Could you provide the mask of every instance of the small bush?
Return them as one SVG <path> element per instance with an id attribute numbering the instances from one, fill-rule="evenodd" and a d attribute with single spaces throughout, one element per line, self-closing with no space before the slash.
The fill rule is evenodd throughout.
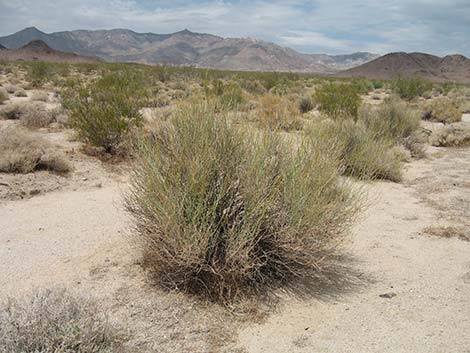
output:
<path id="1" fill-rule="evenodd" d="M 5 88 L 1 87 L 0 88 L 0 104 L 2 104 L 9 99 L 9 95 Z"/>
<path id="2" fill-rule="evenodd" d="M 70 167 L 68 162 L 61 154 L 57 153 L 47 141 L 26 131 L 16 128 L 4 129 L 0 131 L 0 151 L 3 151 L 0 155 L 0 172 L 9 173 L 29 173 L 38 170 L 48 170 L 60 173 L 65 173 L 69 171 Z"/>
<path id="3" fill-rule="evenodd" d="M 400 100 L 395 98 L 389 98 L 377 107 L 363 106 L 360 113 L 360 119 L 365 122 L 366 126 L 373 131 L 374 134 L 383 138 L 391 139 L 398 142 L 410 136 L 413 132 L 419 128 L 421 119 L 419 112 Z"/>
<path id="4" fill-rule="evenodd" d="M 18 88 L 15 85 L 9 84 L 5 85 L 4 87 L 8 93 L 13 94 L 17 91 Z"/>
<path id="5" fill-rule="evenodd" d="M 71 93 L 66 93 L 64 101 L 65 106 L 70 112 L 70 117 L 69 122 L 70 126 L 76 129 L 80 137 L 86 142 L 94 146 L 103 148 L 106 153 L 114 154 L 120 148 L 132 129 L 141 125 L 143 120 L 140 110 L 140 106 L 134 97 L 135 90 L 132 84 L 132 79 L 124 75 L 116 74 L 112 76 L 106 76 L 87 87 L 78 88 Z"/>
<path id="6" fill-rule="evenodd" d="M 377 80 L 373 80 L 372 83 L 372 84 L 375 90 L 376 89 L 382 89 L 384 86 L 384 82 L 382 81 Z"/>
<path id="7" fill-rule="evenodd" d="M 28 96 L 25 90 L 21 88 L 17 90 L 16 91 L 14 94 L 15 97 L 23 97 L 23 98 Z"/>
<path id="8" fill-rule="evenodd" d="M 423 115 L 424 119 L 429 120 L 440 122 L 448 124 L 461 121 L 462 117 L 462 113 L 458 109 L 453 101 L 447 98 L 438 98 L 425 105 Z"/>
<path id="9" fill-rule="evenodd" d="M 326 113 L 331 119 L 347 119 L 349 118 L 356 119 L 358 115 L 358 111 L 361 101 L 360 97 L 356 90 L 350 84 L 342 84 L 328 83 L 317 89 L 314 94 L 313 99 L 315 103 L 319 105 L 320 110 Z"/>
<path id="10" fill-rule="evenodd" d="M 41 87 L 47 80 L 50 76 L 53 71 L 53 67 L 52 64 L 41 61 L 34 61 L 29 64 L 28 70 L 29 78 L 33 87 Z"/>
<path id="11" fill-rule="evenodd" d="M 393 92 L 400 96 L 401 99 L 411 100 L 417 97 L 421 96 L 427 91 L 432 90 L 432 84 L 426 80 L 418 76 L 412 77 L 407 77 L 399 76 L 392 81 L 391 85 Z"/>
<path id="12" fill-rule="evenodd" d="M 366 79 L 357 79 L 352 81 L 352 87 L 359 93 L 357 94 L 365 95 L 374 90 L 374 86 L 372 82 Z"/>
<path id="13" fill-rule="evenodd" d="M 306 113 L 314 109 L 314 106 L 311 98 L 307 96 L 303 96 L 305 97 L 301 97 L 299 101 L 299 109 L 301 113 Z"/>
<path id="14" fill-rule="evenodd" d="M 384 179 L 394 181 L 401 181 L 401 168 L 402 156 L 398 155 L 393 148 L 395 146 L 393 142 L 378 135 L 367 127 L 362 121 L 344 120 L 336 121 L 326 120 L 316 125 L 311 131 L 315 139 L 327 141 L 326 144 L 339 146 L 343 170 L 343 174 L 360 178 L 377 179 Z"/>
<path id="15" fill-rule="evenodd" d="M 434 132 L 430 137 L 430 141 L 433 146 L 442 147 L 459 147 L 470 146 L 470 127 L 463 125 L 453 124 L 444 127 Z"/>
<path id="16" fill-rule="evenodd" d="M 244 130 L 230 125 L 226 117 L 216 116 L 213 110 L 199 104 L 176 112 L 170 121 L 160 125 L 151 138 L 140 141 L 137 147 L 139 158 L 133 174 L 130 191 L 126 198 L 127 209 L 134 220 L 136 241 L 142 251 L 145 266 L 159 283 L 165 287 L 205 295 L 214 300 L 230 300 L 244 294 L 264 292 L 268 288 L 290 283 L 298 279 L 310 279 L 342 238 L 357 209 L 355 194 L 338 180 L 339 163 L 334 146 L 321 144 L 315 140 L 307 137 L 295 145 L 293 141 L 276 133 Z"/>
<path id="17" fill-rule="evenodd" d="M 36 293 L 32 296 L 22 300 L 10 299 L 2 305 L 0 312 L 0 352 L 37 353 L 107 353 L 121 351 L 123 334 L 111 324 L 105 315 L 101 314 L 98 304 L 89 299 L 82 298 L 68 293 L 63 290 L 47 290 Z"/>
<path id="18" fill-rule="evenodd" d="M 266 94 L 260 98 L 259 109 L 255 112 L 262 125 L 271 129 L 288 131 L 295 130 L 301 130 L 303 126 L 302 122 L 299 118 L 299 112 L 296 106 L 290 98 L 288 97 L 270 94 Z"/>
<path id="19" fill-rule="evenodd" d="M 32 101 L 38 101 L 47 102 L 49 98 L 49 96 L 47 92 L 42 91 L 38 91 L 34 93 L 31 98 Z"/>

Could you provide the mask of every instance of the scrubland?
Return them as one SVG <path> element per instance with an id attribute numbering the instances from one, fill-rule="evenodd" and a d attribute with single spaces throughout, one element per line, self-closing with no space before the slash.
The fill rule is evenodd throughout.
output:
<path id="1" fill-rule="evenodd" d="M 446 268 L 459 267 L 465 280 L 465 251 L 468 247 L 468 214 L 470 178 L 467 172 L 470 140 L 469 87 L 454 85 L 436 85 L 418 78 L 397 78 L 390 82 L 361 79 L 350 80 L 286 73 L 247 73 L 124 64 L 85 64 L 9 63 L 0 63 L 0 210 L 2 217 L 5 274 L 0 315 L 0 349 L 15 352 L 219 352 L 307 351 L 325 343 L 330 351 L 344 351 L 341 343 L 358 334 L 365 348 L 379 332 L 362 333 L 347 328 L 335 345 L 321 335 L 321 318 L 338 315 L 337 308 L 323 309 L 312 303 L 351 303 L 348 293 L 358 290 L 374 309 L 382 305 L 375 292 L 391 279 L 401 283 L 410 282 L 425 291 L 431 282 L 441 296 L 453 299 L 432 278 L 416 279 L 414 273 L 435 256 L 456 256 Z M 370 308 L 353 301 L 354 314 L 373 320 Z M 408 309 L 413 298 L 402 292 L 401 305 Z M 38 242 L 35 248 L 17 237 L 19 228 L 27 242 Z M 464 347 L 464 338 L 453 341 L 453 348 Z M 423 326 L 424 335 L 437 329 L 431 324 Z M 43 240 L 29 238 L 31 231 L 40 232 Z M 316 321 L 315 332 L 301 326 Z M 47 281 L 42 273 L 55 263 Z M 382 271 L 389 271 L 391 278 L 377 278 Z M 392 289 L 384 298 L 393 298 L 399 289 Z M 283 340 L 265 340 L 270 335 L 279 335 Z M 434 176 L 443 165 L 447 170 L 438 177 Z M 425 255 L 411 258 L 422 247 Z M 50 228 L 33 228 L 41 221 Z M 341 335 L 326 323 L 330 334 Z M 302 318 L 285 314 L 291 309 Z M 344 323 L 352 323 L 352 317 L 344 316 Z M 453 326 L 448 317 L 442 327 Z M 422 352 L 427 351 L 428 343 L 421 343 Z M 445 283 L 454 286 L 454 276 Z M 420 305 L 426 312 L 429 301 Z M 414 316 L 405 325 L 413 326 Z M 435 270 L 445 276 L 445 268 Z"/>

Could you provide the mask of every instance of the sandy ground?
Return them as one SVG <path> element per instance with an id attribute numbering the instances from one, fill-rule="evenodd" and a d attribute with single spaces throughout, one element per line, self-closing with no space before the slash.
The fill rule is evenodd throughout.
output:
<path id="1" fill-rule="evenodd" d="M 354 228 L 352 240 L 344 250 L 345 268 L 337 273 L 331 284 L 302 298 L 284 295 L 275 310 L 261 324 L 239 322 L 222 308 L 198 302 L 179 294 L 162 292 L 154 289 L 147 283 L 140 269 L 138 257 L 128 239 L 129 223 L 122 206 L 122 193 L 126 186 L 126 176 L 106 169 L 101 162 L 80 152 L 77 143 L 70 140 L 66 132 L 39 132 L 61 147 L 74 167 L 70 176 L 63 177 L 44 172 L 19 176 L 0 175 L 0 298 L 20 295 L 41 287 L 62 286 L 92 294 L 101 299 L 103 307 L 117 321 L 129 328 L 132 339 L 128 344 L 142 352 L 245 352 L 249 353 L 322 352 L 410 352 L 461 353 L 470 352 L 470 271 L 470 243 L 459 239 L 434 237 L 422 231 L 429 226 L 455 224 L 469 228 L 470 190 L 470 149 L 430 149 L 428 159 L 413 162 L 407 166 L 404 183 L 375 182 L 370 184 L 370 207 Z"/>

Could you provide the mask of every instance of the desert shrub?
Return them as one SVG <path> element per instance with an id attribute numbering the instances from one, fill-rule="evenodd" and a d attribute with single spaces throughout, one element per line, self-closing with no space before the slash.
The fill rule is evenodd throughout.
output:
<path id="1" fill-rule="evenodd" d="M 391 87 L 394 93 L 400 96 L 400 98 L 410 100 L 419 96 L 421 96 L 427 91 L 431 90 L 432 84 L 426 80 L 418 76 L 411 77 L 397 76 L 391 83 Z"/>
<path id="2" fill-rule="evenodd" d="M 18 90 L 17 86 L 10 84 L 5 85 L 4 87 L 8 93 L 13 94 Z"/>
<path id="3" fill-rule="evenodd" d="M 23 98 L 28 96 L 25 90 L 21 88 L 19 90 L 18 88 L 14 94 L 15 97 L 23 97 Z"/>
<path id="4" fill-rule="evenodd" d="M 392 139 L 398 142 L 410 136 L 413 132 L 419 128 L 421 118 L 419 112 L 400 100 L 395 98 L 389 98 L 377 107 L 373 107 L 365 105 L 360 109 L 360 119 L 365 122 L 366 126 L 373 131 L 374 134 L 383 138 L 387 138 Z"/>
<path id="5" fill-rule="evenodd" d="M 49 96 L 47 92 L 42 91 L 38 91 L 34 93 L 31 98 L 32 101 L 38 101 L 47 102 L 49 98 Z"/>
<path id="6" fill-rule="evenodd" d="M 302 122 L 299 118 L 299 111 L 293 100 L 288 97 L 270 94 L 266 94 L 260 98 L 259 106 L 255 113 L 262 126 L 275 130 L 279 129 L 284 131 L 301 130 L 303 126 Z"/>
<path id="7" fill-rule="evenodd" d="M 455 102 L 447 98 L 438 98 L 424 105 L 423 118 L 427 120 L 430 120 L 445 123 L 443 124 L 448 124 L 456 122 L 461 121 L 462 117 L 462 114 L 455 104 Z"/>
<path id="8" fill-rule="evenodd" d="M 32 128 L 37 128 L 46 127 L 50 124 L 56 120 L 56 115 L 54 111 L 47 110 L 45 106 L 42 102 L 27 102 L 21 103 L 10 104 L 3 107 L 0 111 L 0 116 L 5 119 L 12 120 L 20 120 L 23 125 Z"/>
<path id="9" fill-rule="evenodd" d="M 68 172 L 70 168 L 69 164 L 63 155 L 54 150 L 53 146 L 45 140 L 24 130 L 16 128 L 0 129 L 0 151 L 3 151 L 0 155 L 0 172 L 9 173 L 29 173 L 35 170 L 48 170 L 60 173 Z"/>
<path id="10" fill-rule="evenodd" d="M 434 132 L 430 137 L 430 141 L 433 146 L 442 147 L 457 147 L 470 146 L 470 129 L 467 125 L 461 124 L 452 124 L 444 127 Z"/>
<path id="11" fill-rule="evenodd" d="M 241 88 L 252 94 L 256 94 L 258 95 L 265 94 L 267 90 L 266 89 L 261 83 L 261 82 L 257 80 L 242 79 L 238 81 Z"/>
<path id="12" fill-rule="evenodd" d="M 150 138 L 140 141 L 137 147 L 139 158 L 131 179 L 131 187 L 126 199 L 126 206 L 135 223 L 134 237 L 143 254 L 143 264 L 160 284 L 167 288 L 182 290 L 204 295 L 216 300 L 230 300 L 240 295 L 263 292 L 269 288 L 291 283 L 297 279 L 311 279 L 341 239 L 357 210 L 356 194 L 338 178 L 339 161 L 334 147 L 308 137 L 295 144 L 287 135 L 232 126 L 226 118 L 201 103 L 185 109 L 178 110 L 168 122 L 160 125 Z"/>
<path id="13" fill-rule="evenodd" d="M 374 86 L 372 82 L 370 80 L 364 79 L 354 79 L 351 85 L 360 95 L 365 95 L 374 90 Z"/>
<path id="14" fill-rule="evenodd" d="M 93 300 L 68 293 L 62 289 L 40 291 L 29 297 L 19 300 L 10 298 L 2 306 L 0 312 L 0 351 L 4 352 L 33 353 L 108 353 L 121 351 L 123 336 L 118 328 L 112 325 L 104 314 L 100 314 L 100 308 Z"/>
<path id="15" fill-rule="evenodd" d="M 299 105 L 299 109 L 301 113 L 306 113 L 314 109 L 314 106 L 311 97 L 305 96 L 303 97 L 301 97 L 298 104 Z"/>
<path id="16" fill-rule="evenodd" d="M 31 84 L 34 87 L 41 87 L 50 77 L 53 71 L 53 67 L 52 64 L 41 61 L 34 61 L 29 64 L 28 69 L 28 73 Z"/>
<path id="17" fill-rule="evenodd" d="M 5 88 L 4 87 L 0 87 L 0 104 L 2 104 L 9 99 L 9 95 Z"/>
<path id="18" fill-rule="evenodd" d="M 211 101 L 212 104 L 220 110 L 231 110 L 236 109 L 243 105 L 246 101 L 243 91 L 239 85 L 235 82 L 229 82 L 227 83 L 219 79 L 210 83 L 205 81 L 204 89 L 207 100 Z"/>
<path id="19" fill-rule="evenodd" d="M 377 135 L 374 131 L 370 129 L 361 121 L 348 120 L 338 120 L 340 121 L 326 120 L 319 123 L 311 130 L 315 139 L 327 141 L 326 144 L 335 145 L 339 146 L 344 175 L 370 179 L 384 179 L 394 181 L 401 181 L 401 168 L 402 156 L 398 155 L 393 148 L 396 145 L 390 140 Z"/>
<path id="20" fill-rule="evenodd" d="M 78 132 L 79 137 L 89 144 L 98 147 L 103 148 L 106 153 L 116 153 L 129 134 L 132 129 L 141 125 L 143 119 L 140 111 L 140 106 L 135 97 L 136 87 L 132 79 L 126 75 L 115 74 L 113 75 L 104 77 L 86 87 L 82 87 L 64 93 L 64 105 L 70 112 L 69 124 Z"/>
<path id="21" fill-rule="evenodd" d="M 331 119 L 345 119 L 350 118 L 357 119 L 358 111 L 361 101 L 360 97 L 356 90 L 350 84 L 343 84 L 327 83 L 316 90 L 313 97 L 314 102 L 319 105 L 320 110 L 326 113 Z"/>
<path id="22" fill-rule="evenodd" d="M 374 89 L 382 89 L 384 86 L 384 82 L 379 80 L 372 80 L 372 84 Z"/>

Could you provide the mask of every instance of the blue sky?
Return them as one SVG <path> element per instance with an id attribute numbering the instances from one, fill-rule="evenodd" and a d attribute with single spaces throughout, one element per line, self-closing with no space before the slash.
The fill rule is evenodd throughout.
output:
<path id="1" fill-rule="evenodd" d="M 170 33 L 187 28 L 192 31 L 209 33 L 227 37 L 251 37 L 270 41 L 308 53 L 323 53 L 338 54 L 359 51 L 368 51 L 382 54 L 393 51 L 419 51 L 442 55 L 459 53 L 470 56 L 470 0 L 352 0 L 348 1 L 320 0 L 307 1 L 295 0 L 278 1 L 254 0 L 223 1 L 199 0 L 195 1 L 175 0 L 152 1 L 148 0 L 0 0 L 0 35 L 9 34 L 29 26 L 35 26 L 46 32 L 79 29 L 96 29 L 127 28 L 140 32 Z"/>

